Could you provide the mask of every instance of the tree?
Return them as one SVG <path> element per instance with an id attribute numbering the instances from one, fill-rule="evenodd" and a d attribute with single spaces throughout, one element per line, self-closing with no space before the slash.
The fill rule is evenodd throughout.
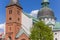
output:
<path id="1" fill-rule="evenodd" d="M 45 23 L 41 21 L 37 22 L 33 25 L 33 26 L 31 30 L 30 39 L 31 40 L 53 40 L 53 35 L 52 28 L 47 26 L 48 25 L 43 24 Z"/>

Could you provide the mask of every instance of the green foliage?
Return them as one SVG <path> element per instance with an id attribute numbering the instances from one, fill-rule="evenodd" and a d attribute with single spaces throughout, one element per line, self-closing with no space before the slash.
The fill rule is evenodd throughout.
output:
<path id="1" fill-rule="evenodd" d="M 51 28 L 44 24 L 44 22 L 40 21 L 41 22 L 36 22 L 31 30 L 30 39 L 31 40 L 31 39 L 34 40 L 53 40 L 53 33 Z"/>

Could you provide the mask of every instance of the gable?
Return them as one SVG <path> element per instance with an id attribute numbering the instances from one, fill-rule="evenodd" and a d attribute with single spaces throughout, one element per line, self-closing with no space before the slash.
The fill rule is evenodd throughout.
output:
<path id="1" fill-rule="evenodd" d="M 23 30 L 25 29 L 22 29 L 17 33 L 16 38 L 18 38 L 23 34 L 24 34 L 28 37 L 30 36 Z"/>
<path id="2" fill-rule="evenodd" d="M 29 38 L 24 32 L 23 35 L 22 33 L 20 37 L 19 35 L 19 38 L 16 39 L 21 40 L 29 40 Z"/>

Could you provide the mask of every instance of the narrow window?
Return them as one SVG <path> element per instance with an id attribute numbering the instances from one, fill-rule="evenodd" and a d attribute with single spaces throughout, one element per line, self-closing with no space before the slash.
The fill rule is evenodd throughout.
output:
<path id="1" fill-rule="evenodd" d="M 20 13 L 21 12 L 17 11 L 17 14 L 20 15 Z"/>
<path id="2" fill-rule="evenodd" d="M 18 17 L 18 22 L 20 20 Z"/>
<path id="3" fill-rule="evenodd" d="M 9 10 L 9 14 L 12 14 L 12 10 Z"/>
<path id="4" fill-rule="evenodd" d="M 11 31 L 11 26 L 10 29 Z"/>
<path id="5" fill-rule="evenodd" d="M 54 39 L 57 40 L 57 38 Z"/>
<path id="6" fill-rule="evenodd" d="M 9 35 L 8 40 L 12 40 L 10 36 Z"/>

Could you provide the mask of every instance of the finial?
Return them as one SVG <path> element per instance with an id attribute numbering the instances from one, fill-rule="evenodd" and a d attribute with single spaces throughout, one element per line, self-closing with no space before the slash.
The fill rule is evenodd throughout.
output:
<path id="1" fill-rule="evenodd" d="M 17 3 L 17 0 L 11 0 L 14 2 L 12 3 Z"/>
<path id="2" fill-rule="evenodd" d="M 43 0 L 43 2 L 49 2 L 49 0 Z"/>
<path id="3" fill-rule="evenodd" d="M 18 3 L 19 0 L 10 0 L 10 5 L 15 4 L 19 4 L 19 1 Z"/>
<path id="4" fill-rule="evenodd" d="M 17 3 L 19 1 L 17 0 L 11 0 L 14 2 L 12 3 Z"/>
<path id="5" fill-rule="evenodd" d="M 41 6 L 42 5 L 44 7 L 48 7 L 49 5 L 49 0 L 42 0 Z"/>

